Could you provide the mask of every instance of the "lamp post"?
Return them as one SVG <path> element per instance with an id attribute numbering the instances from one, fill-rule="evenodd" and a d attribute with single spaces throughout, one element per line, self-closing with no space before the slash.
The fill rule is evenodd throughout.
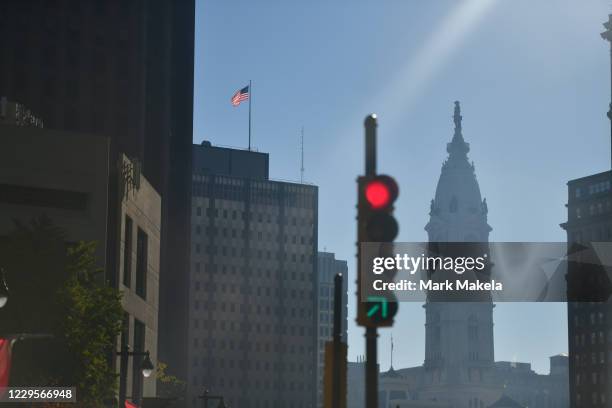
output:
<path id="1" fill-rule="evenodd" d="M 6 281 L 4 270 L 0 267 L 0 308 L 4 307 L 8 301 L 9 291 Z"/>
<path id="2" fill-rule="evenodd" d="M 128 345 L 124 345 L 116 354 L 120 357 L 120 387 L 119 391 L 120 407 L 122 408 L 125 406 L 127 382 L 128 358 L 131 357 L 144 357 L 144 360 L 138 365 L 144 378 L 150 377 L 154 369 L 154 366 L 151 360 L 149 351 L 130 351 Z M 142 390 L 139 389 L 138 395 L 133 395 L 132 397 L 135 403 L 140 403 Z"/>

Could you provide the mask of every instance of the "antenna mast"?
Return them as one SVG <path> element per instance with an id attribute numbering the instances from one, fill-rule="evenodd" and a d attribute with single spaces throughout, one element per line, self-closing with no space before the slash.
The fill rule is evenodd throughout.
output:
<path id="1" fill-rule="evenodd" d="M 300 181 L 303 185 L 304 179 L 304 128 L 302 125 L 301 132 L 301 150 L 300 148 L 301 154 L 301 158 L 300 177 Z"/>
<path id="2" fill-rule="evenodd" d="M 304 126 L 302 126 L 302 130 L 300 138 L 300 155 L 301 159 L 300 166 L 300 183 L 304 185 Z"/>

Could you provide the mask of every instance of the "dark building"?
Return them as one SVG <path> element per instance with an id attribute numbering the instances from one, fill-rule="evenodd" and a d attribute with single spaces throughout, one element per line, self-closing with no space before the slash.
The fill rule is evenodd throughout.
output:
<path id="1" fill-rule="evenodd" d="M 144 174 L 162 198 L 162 206 L 159 331 L 160 335 L 160 359 L 168 364 L 168 372 L 185 378 L 187 358 L 186 351 L 191 158 L 193 102 L 193 61 L 195 0 L 3 0 L 0 4 L 0 94 L 27 106 L 39 115 L 46 128 L 90 134 L 102 134 L 109 137 L 111 163 L 118 163 L 123 153 L 141 163 Z M 120 244 L 107 246 L 107 265 L 118 265 Z M 121 229 L 122 221 L 117 210 L 108 214 L 108 227 L 110 231 Z M 119 268 L 107 268 L 108 277 L 117 286 L 119 279 Z M 115 182 L 109 186 L 109 200 L 114 203 L 118 198 L 118 187 Z M 111 165 L 111 172 L 117 172 L 118 165 Z"/>
<path id="2" fill-rule="evenodd" d="M 348 310 L 348 268 L 347 261 L 335 259 L 335 253 L 325 252 L 318 252 L 318 308 L 317 313 L 318 317 L 318 347 L 317 351 L 318 355 L 318 406 L 322 407 L 323 405 L 325 356 L 325 343 L 333 340 L 334 312 L 334 277 L 339 273 L 343 275 L 342 296 L 341 303 L 342 307 L 341 328 L 342 341 L 347 344 Z"/>
<path id="3" fill-rule="evenodd" d="M 608 302 L 568 302 L 568 331 L 571 408 L 595 407 L 612 407 L 612 304 Z M 568 249 L 577 244 L 589 246 L 593 242 L 612 241 L 612 172 L 608 171 L 569 181 L 568 186 L 568 221 L 561 225 L 567 232 Z M 568 265 L 568 277 L 572 272 L 572 267 Z"/>
<path id="4" fill-rule="evenodd" d="M 217 147 L 205 142 L 192 148 L 194 168 L 192 194 L 191 264 L 189 370 L 188 396 L 193 407 L 199 407 L 202 401 L 197 398 L 207 388 L 211 395 L 222 395 L 229 406 L 236 408 L 311 408 L 316 404 L 317 354 L 317 254 L 318 188 L 312 185 L 273 181 L 268 178 L 268 154 Z"/>

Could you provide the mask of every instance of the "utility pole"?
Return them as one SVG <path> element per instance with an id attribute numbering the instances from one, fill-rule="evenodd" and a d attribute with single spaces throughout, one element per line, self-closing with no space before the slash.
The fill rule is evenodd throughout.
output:
<path id="1" fill-rule="evenodd" d="M 378 384 L 377 349 L 377 337 L 378 339 L 377 327 L 373 326 L 368 326 L 365 333 L 366 343 L 366 373 L 365 377 L 366 395 L 366 408 L 378 408 Z M 365 123 L 365 177 L 372 177 L 376 175 L 376 164 L 377 154 L 376 150 L 377 146 L 376 135 L 377 123 L 375 113 L 366 118 Z"/>

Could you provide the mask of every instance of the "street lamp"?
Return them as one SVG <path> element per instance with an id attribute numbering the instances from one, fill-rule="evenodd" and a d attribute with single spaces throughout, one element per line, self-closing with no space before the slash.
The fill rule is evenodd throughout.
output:
<path id="1" fill-rule="evenodd" d="M 8 301 L 9 291 L 6 281 L 4 270 L 0 267 L 0 308 L 4 307 Z"/>
<path id="2" fill-rule="evenodd" d="M 149 378 L 154 370 L 154 366 L 150 358 L 150 353 L 147 351 L 144 359 L 141 365 L 141 369 L 142 373 L 145 378 Z"/>
<path id="3" fill-rule="evenodd" d="M 154 370 L 154 366 L 151 360 L 149 351 L 130 351 L 128 345 L 124 345 L 121 349 L 121 351 L 116 352 L 116 355 L 120 357 L 120 385 L 119 389 L 120 407 L 125 406 L 127 383 L 128 357 L 143 357 L 144 358 L 139 365 L 143 377 L 149 378 Z M 135 400 L 139 403 L 142 395 L 132 395 L 133 400 Z M 138 386 L 139 394 L 141 394 L 142 390 Z"/>

